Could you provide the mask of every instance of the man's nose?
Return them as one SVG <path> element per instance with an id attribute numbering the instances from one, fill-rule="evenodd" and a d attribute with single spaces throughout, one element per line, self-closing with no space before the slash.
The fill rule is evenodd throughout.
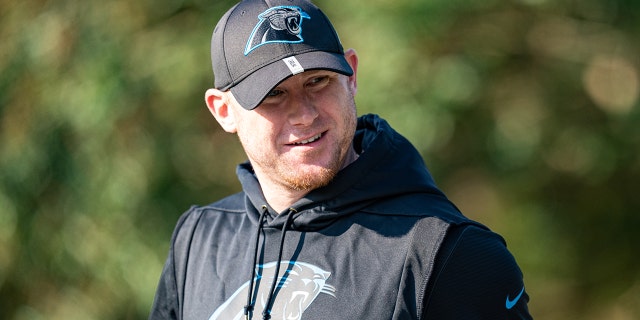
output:
<path id="1" fill-rule="evenodd" d="M 289 120 L 292 125 L 306 126 L 312 124 L 319 114 L 312 99 L 304 94 L 294 96 L 291 102 L 291 109 L 289 117 Z"/>

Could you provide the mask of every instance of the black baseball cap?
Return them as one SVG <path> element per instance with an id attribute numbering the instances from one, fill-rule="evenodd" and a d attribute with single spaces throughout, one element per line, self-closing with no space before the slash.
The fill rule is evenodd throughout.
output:
<path id="1" fill-rule="evenodd" d="M 337 34 L 330 21 L 320 9 L 307 0 L 244 0 L 233 7 L 221 18 L 214 30 L 211 45 L 212 62 L 215 81 L 213 86 L 220 91 L 230 90 L 243 108 L 250 110 L 256 108 L 273 88 L 288 77 L 308 70 L 323 69 L 350 76 L 354 73 L 344 56 L 344 51 Z"/>

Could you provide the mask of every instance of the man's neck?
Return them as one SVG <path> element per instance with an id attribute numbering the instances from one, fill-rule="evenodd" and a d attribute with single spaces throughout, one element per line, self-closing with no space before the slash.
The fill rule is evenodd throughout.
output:
<path id="1" fill-rule="evenodd" d="M 293 204 L 302 198 L 312 190 L 300 190 L 294 189 L 263 176 L 254 168 L 258 181 L 260 182 L 263 194 L 269 205 L 278 213 L 290 208 Z M 350 148 L 340 169 L 341 170 L 356 160 L 359 156 L 352 147 Z"/>
<path id="2" fill-rule="evenodd" d="M 292 190 L 281 185 L 273 185 L 269 186 L 269 182 L 262 185 L 263 192 L 266 199 L 270 206 L 278 213 L 290 208 L 294 203 L 306 195 L 310 191 L 306 190 Z"/>

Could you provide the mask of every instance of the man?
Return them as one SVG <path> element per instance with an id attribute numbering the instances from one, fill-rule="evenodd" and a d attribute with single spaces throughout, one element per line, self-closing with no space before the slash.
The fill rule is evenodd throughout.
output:
<path id="1" fill-rule="evenodd" d="M 169 255 L 160 280 L 150 318 L 157 319 L 530 319 L 521 271 L 505 246 L 503 239 L 483 226 L 464 217 L 436 186 L 416 149 L 379 117 L 369 114 L 357 119 L 355 101 L 358 58 L 354 50 L 344 51 L 336 33 L 326 16 L 312 4 L 303 0 L 245 0 L 229 10 L 218 23 L 212 36 L 212 54 L 215 88 L 206 91 L 205 98 L 208 108 L 225 131 L 237 134 L 249 160 L 239 165 L 237 172 L 243 191 L 207 206 L 192 208 L 181 217 L 174 232 Z"/>

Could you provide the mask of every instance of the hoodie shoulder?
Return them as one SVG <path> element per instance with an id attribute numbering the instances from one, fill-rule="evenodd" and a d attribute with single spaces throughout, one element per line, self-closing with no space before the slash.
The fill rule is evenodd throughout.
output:
<path id="1" fill-rule="evenodd" d="M 464 216 L 454 204 L 447 199 L 444 195 L 432 193 L 412 193 L 399 196 L 393 198 L 381 199 L 364 209 L 363 211 L 374 214 L 423 217 L 434 217 L 444 221 L 450 224 L 478 224 Z"/>
<path id="2" fill-rule="evenodd" d="M 211 204 L 204 206 L 193 206 L 181 216 L 177 224 L 172 237 L 172 248 L 175 260 L 186 262 L 190 251 L 193 250 L 193 246 L 201 246 L 211 234 L 218 234 L 227 227 L 232 229 L 240 225 L 240 221 L 246 216 L 244 209 L 244 193 L 241 192 L 224 198 Z"/>
<path id="3" fill-rule="evenodd" d="M 228 196 L 218 201 L 205 206 L 199 207 L 202 210 L 213 210 L 226 212 L 233 213 L 244 213 L 244 206 L 245 192 L 240 192 L 235 194 Z"/>
<path id="4" fill-rule="evenodd" d="M 245 212 L 244 207 L 244 200 L 245 196 L 244 192 L 240 192 L 226 197 L 216 202 L 203 206 L 193 206 L 182 215 L 179 220 L 174 231 L 174 243 L 179 242 L 181 238 L 191 239 L 193 232 L 200 225 L 209 221 L 231 216 L 244 216 Z"/>

